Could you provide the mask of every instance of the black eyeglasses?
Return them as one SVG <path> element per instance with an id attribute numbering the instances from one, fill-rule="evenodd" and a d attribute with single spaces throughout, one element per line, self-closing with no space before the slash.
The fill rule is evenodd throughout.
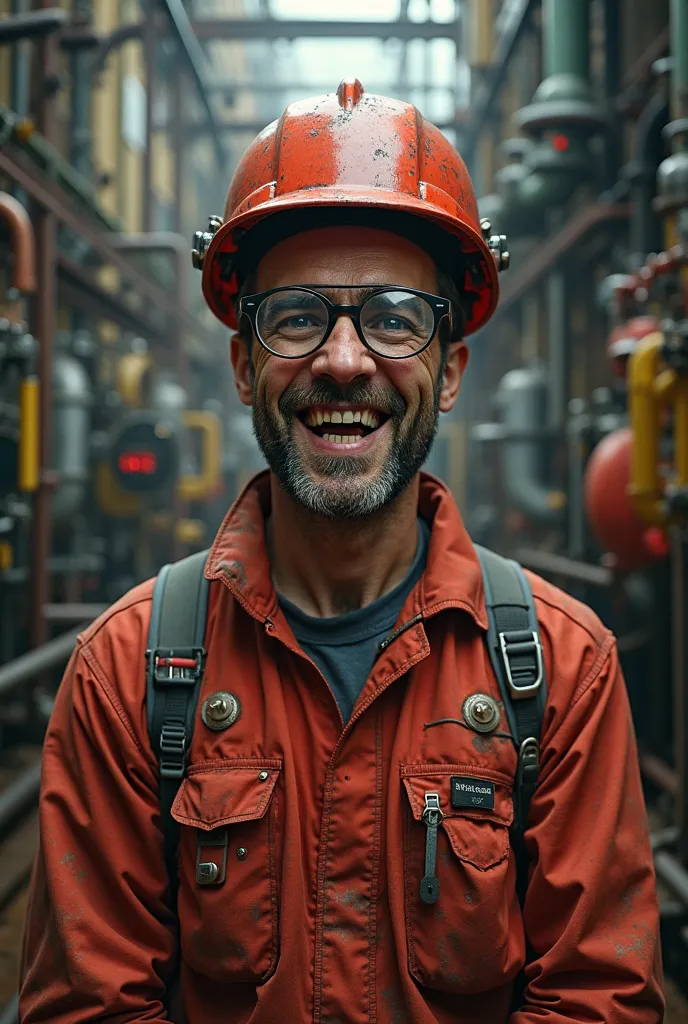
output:
<path id="1" fill-rule="evenodd" d="M 443 318 L 452 315 L 450 301 L 440 296 L 394 285 L 377 285 L 360 304 L 334 304 L 316 288 L 361 290 L 361 285 L 332 285 L 281 287 L 242 297 L 239 304 L 240 313 L 247 316 L 260 343 L 267 351 L 282 358 L 295 359 L 310 355 L 327 342 L 339 316 L 350 316 L 359 338 L 365 347 L 375 354 L 390 359 L 402 359 L 416 356 L 430 345 Z"/>

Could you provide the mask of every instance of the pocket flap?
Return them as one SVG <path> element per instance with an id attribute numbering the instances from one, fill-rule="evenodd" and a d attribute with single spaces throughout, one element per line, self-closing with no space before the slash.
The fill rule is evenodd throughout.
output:
<path id="1" fill-rule="evenodd" d="M 462 818 L 471 818 L 477 821 L 489 821 L 508 827 L 513 823 L 512 778 L 504 773 L 474 765 L 461 764 L 439 765 L 401 765 L 401 774 L 413 815 L 417 821 L 421 821 L 425 803 L 425 793 L 438 792 L 440 799 L 440 806 L 445 819 Z M 493 790 L 493 800 L 482 798 L 485 803 L 493 802 L 493 806 L 452 806 L 452 777 L 474 782 L 478 793 L 487 790 Z"/>
<path id="2" fill-rule="evenodd" d="M 234 823 L 261 818 L 265 813 L 282 768 L 282 759 L 244 759 L 209 761 L 190 766 L 174 801 L 171 811 L 172 817 L 181 824 L 192 826 L 205 830 L 211 830 Z"/>

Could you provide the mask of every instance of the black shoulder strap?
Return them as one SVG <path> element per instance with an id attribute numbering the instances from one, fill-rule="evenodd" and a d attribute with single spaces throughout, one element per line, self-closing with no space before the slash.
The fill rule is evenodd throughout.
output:
<path id="1" fill-rule="evenodd" d="M 514 788 L 514 823 L 512 829 L 512 839 L 517 865 L 517 892 L 522 906 L 527 886 L 528 860 L 524 840 L 530 802 L 538 780 L 541 729 L 546 699 L 545 669 L 537 619 L 530 587 L 520 565 L 477 545 L 476 550 L 482 567 L 488 623 L 486 644 L 499 686 L 506 716 L 518 755 L 518 762 Z"/>
<path id="2" fill-rule="evenodd" d="M 178 827 L 171 815 L 171 807 L 185 772 L 206 655 L 204 644 L 209 583 L 203 576 L 208 551 L 201 551 L 160 570 L 154 589 L 146 655 L 147 665 L 147 719 L 151 745 L 159 760 L 161 819 L 165 848 L 165 855 L 172 894 L 176 891 Z"/>

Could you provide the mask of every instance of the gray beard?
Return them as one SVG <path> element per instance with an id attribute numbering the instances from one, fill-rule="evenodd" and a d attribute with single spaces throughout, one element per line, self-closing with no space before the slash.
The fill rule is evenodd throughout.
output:
<path id="1" fill-rule="evenodd" d="M 354 385 L 341 391 L 324 382 L 319 382 L 304 395 L 302 386 L 288 388 L 280 400 L 280 410 L 286 421 L 284 427 L 260 400 L 254 388 L 252 413 L 254 434 L 265 459 L 284 490 L 292 499 L 315 515 L 334 520 L 350 520 L 363 519 L 377 513 L 404 492 L 427 458 L 437 433 L 439 418 L 439 383 L 435 385 L 432 408 L 421 406 L 411 423 L 402 431 L 402 423 L 405 407 L 400 395 L 379 392 L 364 385 Z M 315 456 L 312 461 L 319 479 L 309 476 L 294 436 L 296 409 L 309 405 L 326 404 L 335 400 L 377 407 L 390 412 L 392 436 L 389 452 L 375 478 L 363 477 L 374 465 L 375 455 Z"/>

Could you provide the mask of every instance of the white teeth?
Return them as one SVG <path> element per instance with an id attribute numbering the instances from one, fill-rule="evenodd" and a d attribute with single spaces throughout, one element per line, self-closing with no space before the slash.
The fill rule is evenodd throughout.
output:
<path id="1" fill-rule="evenodd" d="M 331 420 L 331 416 L 329 412 L 325 411 L 323 414 L 323 421 L 326 422 L 330 422 Z"/>
<path id="2" fill-rule="evenodd" d="M 338 411 L 332 411 L 331 416 L 331 423 L 342 423 L 342 414 Z"/>
<path id="3" fill-rule="evenodd" d="M 359 411 L 357 411 L 353 413 L 353 422 L 361 422 L 362 418 L 362 413 Z"/>
<path id="4" fill-rule="evenodd" d="M 326 433 L 322 435 L 324 440 L 334 443 L 341 444 L 352 444 L 357 442 L 361 439 L 357 436 L 345 435 L 338 435 Z"/>
<path id="5" fill-rule="evenodd" d="M 324 421 L 324 416 L 322 412 L 318 411 L 316 414 L 317 420 L 317 425 L 321 425 Z"/>
<path id="6" fill-rule="evenodd" d="M 354 413 L 350 410 L 348 410 L 343 413 L 342 420 L 343 423 L 354 423 Z"/>

